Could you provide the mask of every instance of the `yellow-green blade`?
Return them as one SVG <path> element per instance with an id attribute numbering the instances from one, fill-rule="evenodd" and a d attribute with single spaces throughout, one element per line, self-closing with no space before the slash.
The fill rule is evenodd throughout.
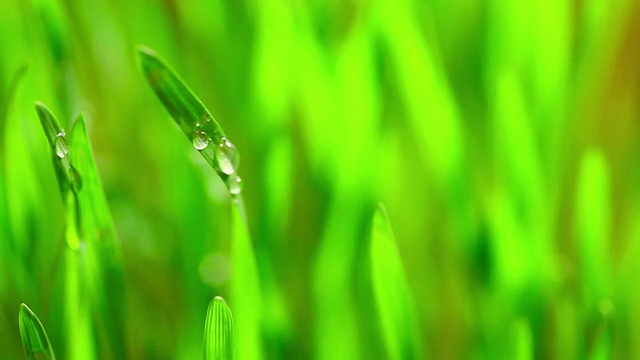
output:
<path id="1" fill-rule="evenodd" d="M 243 206 L 240 197 L 232 208 L 232 228 L 233 234 L 231 246 L 232 271 L 233 275 L 231 286 L 232 303 L 235 314 L 235 341 L 237 345 L 237 358 L 241 360 L 253 360 L 262 358 L 261 320 L 262 302 L 258 270 L 254 251 L 246 222 L 243 213 Z"/>
<path id="2" fill-rule="evenodd" d="M 379 315 L 383 338 L 384 338 L 389 359 L 407 359 L 420 357 L 420 351 L 418 345 L 416 329 L 412 312 L 409 291 L 400 256 L 384 205 L 379 204 L 373 218 L 371 243 L 370 248 L 371 273 L 374 293 Z"/>
<path id="3" fill-rule="evenodd" d="M 204 360 L 228 360 L 233 358 L 233 321 L 232 314 L 230 309 L 222 297 L 216 296 L 210 303 L 207 311 L 204 334 Z"/>
<path id="4" fill-rule="evenodd" d="M 25 351 L 29 360 L 52 360 L 56 358 L 50 344 L 47 334 L 42 324 L 37 316 L 24 302 L 20 307 L 19 316 L 19 327 L 22 340 Z"/>

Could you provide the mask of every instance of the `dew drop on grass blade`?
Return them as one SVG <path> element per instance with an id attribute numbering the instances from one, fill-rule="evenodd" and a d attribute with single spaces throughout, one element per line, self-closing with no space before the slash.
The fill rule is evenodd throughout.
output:
<path id="1" fill-rule="evenodd" d="M 54 360 L 55 356 L 50 344 L 47 334 L 42 324 L 37 316 L 24 302 L 20 307 L 19 316 L 19 327 L 22 340 L 25 351 L 29 360 Z"/>
<path id="2" fill-rule="evenodd" d="M 232 175 L 236 172 L 239 162 L 239 155 L 231 141 L 226 137 L 222 129 L 210 112 L 163 59 L 154 51 L 141 45 L 138 49 L 140 66 L 149 84 L 157 96 L 182 130 L 192 142 L 195 149 L 199 151 L 202 155 L 227 184 L 232 192 L 238 192 L 239 178 Z"/>
<path id="3" fill-rule="evenodd" d="M 222 297 L 216 296 L 209 304 L 206 317 L 204 333 L 204 360 L 229 360 L 233 358 L 233 317 L 230 309 Z"/>
<path id="4" fill-rule="evenodd" d="M 400 257 L 386 211 L 383 205 L 379 204 L 375 212 L 373 219 L 370 249 L 371 273 L 373 289 L 379 315 L 381 328 L 389 359 L 403 359 L 420 358 L 420 353 L 417 330 L 412 313 L 409 291 Z"/>
<path id="5" fill-rule="evenodd" d="M 60 189 L 64 199 L 66 193 L 70 188 L 73 192 L 77 192 L 81 186 L 81 181 L 77 171 L 72 165 L 68 157 L 69 151 L 69 147 L 65 130 L 60 125 L 54 114 L 49 109 L 46 105 L 39 101 L 35 103 L 35 108 L 46 136 L 52 150 L 55 171 L 60 185 Z"/>

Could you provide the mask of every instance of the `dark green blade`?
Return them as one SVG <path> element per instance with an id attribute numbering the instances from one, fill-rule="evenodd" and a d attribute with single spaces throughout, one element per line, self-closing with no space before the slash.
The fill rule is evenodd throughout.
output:
<path id="1" fill-rule="evenodd" d="M 60 188 L 64 199 L 67 190 L 70 189 L 76 193 L 81 186 L 81 180 L 78 173 L 69 160 L 69 147 L 66 136 L 66 132 L 60 125 L 54 114 L 43 103 L 39 101 L 35 103 L 35 108 L 46 136 L 52 150 L 55 166 L 55 170 L 60 184 Z"/>
<path id="2" fill-rule="evenodd" d="M 216 296 L 210 303 L 207 311 L 204 334 L 204 360 L 227 360 L 233 358 L 233 321 L 232 314 L 230 309 L 222 297 Z"/>
<path id="3" fill-rule="evenodd" d="M 33 360 L 48 360 L 55 359 L 55 357 L 45 330 L 37 315 L 24 303 L 20 305 L 19 318 L 19 328 L 24 348 L 28 359 Z"/>
<path id="4" fill-rule="evenodd" d="M 224 132 L 210 112 L 163 59 L 154 51 L 141 45 L 138 50 L 140 66 L 149 84 L 170 114 L 183 131 L 192 142 L 194 146 L 225 181 L 229 179 L 227 185 L 232 193 L 235 194 L 233 188 L 234 184 L 233 179 L 240 179 L 236 176 L 232 176 L 239 161 L 239 156 L 232 144 L 226 138 Z M 228 169 L 224 164 L 232 164 L 232 169 Z M 221 157 L 220 149 L 225 151 Z M 224 144 L 229 144 L 228 148 L 224 148 Z"/>

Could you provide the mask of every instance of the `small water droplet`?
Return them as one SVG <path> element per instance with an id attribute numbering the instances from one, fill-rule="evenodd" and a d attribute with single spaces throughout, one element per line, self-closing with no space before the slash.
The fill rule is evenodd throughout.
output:
<path id="1" fill-rule="evenodd" d="M 77 193 L 81 190 L 82 186 L 82 179 L 79 173 L 76 169 L 75 167 L 71 166 L 69 170 L 70 178 L 70 185 L 72 189 L 75 193 Z"/>
<path id="2" fill-rule="evenodd" d="M 229 140 L 222 136 L 221 140 L 216 149 L 216 158 L 218 165 L 223 173 L 230 175 L 236 172 L 239 162 L 239 157 L 235 147 Z"/>
<path id="3" fill-rule="evenodd" d="M 69 153 L 68 144 L 63 133 L 61 132 L 56 136 L 54 145 L 56 154 L 59 158 L 63 158 Z"/>
<path id="4" fill-rule="evenodd" d="M 192 140 L 194 148 L 198 150 L 201 150 L 206 149 L 210 141 L 210 139 L 208 135 L 205 131 L 199 130 L 195 130 L 193 134 L 193 140 Z"/>
<path id="5" fill-rule="evenodd" d="M 231 194 L 236 195 L 237 195 L 241 192 L 242 188 L 242 180 L 239 176 L 235 175 L 236 176 L 232 176 L 227 179 L 227 185 Z"/>
<path id="6" fill-rule="evenodd" d="M 206 114 L 202 116 L 201 119 L 196 122 L 196 126 L 197 128 L 201 128 L 207 125 L 210 121 L 208 115 L 206 115 Z"/>

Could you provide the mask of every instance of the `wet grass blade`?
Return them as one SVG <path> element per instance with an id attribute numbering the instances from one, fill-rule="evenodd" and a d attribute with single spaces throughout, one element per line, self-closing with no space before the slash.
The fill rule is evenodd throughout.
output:
<path id="1" fill-rule="evenodd" d="M 33 360 L 54 360 L 55 356 L 45 330 L 37 315 L 24 303 L 20 305 L 19 318 L 19 328 L 24 348 L 28 359 Z"/>
<path id="2" fill-rule="evenodd" d="M 115 230 L 90 144 L 84 118 L 81 114 L 75 122 L 68 143 L 65 130 L 60 126 L 55 116 L 44 104 L 37 102 L 36 109 L 46 136 L 51 147 L 61 190 L 67 206 L 67 246 L 69 251 L 66 256 L 67 315 L 70 328 L 70 338 L 83 337 L 79 344 L 70 344 L 70 358 L 88 358 L 94 355 L 94 341 L 100 344 L 98 351 L 101 357 L 114 358 L 125 358 L 126 348 L 123 303 L 124 305 L 124 287 L 119 243 L 116 237 Z"/>
<path id="3" fill-rule="evenodd" d="M 233 358 L 233 321 L 232 314 L 230 309 L 222 297 L 216 296 L 210 303 L 207 311 L 204 334 L 204 360 L 229 360 Z"/>
<path id="4" fill-rule="evenodd" d="M 139 62 L 142 70 L 149 84 L 157 96 L 182 130 L 192 142 L 195 147 L 227 184 L 232 194 L 236 194 L 236 187 L 238 190 L 239 178 L 234 173 L 239 161 L 239 156 L 233 145 L 225 136 L 224 132 L 210 112 L 163 59 L 154 51 L 146 47 L 142 46 L 138 48 Z"/>
<path id="5" fill-rule="evenodd" d="M 255 254 L 249 232 L 241 193 L 241 180 L 236 171 L 239 161 L 239 156 L 233 144 L 226 138 L 222 129 L 202 103 L 157 53 L 145 47 L 138 47 L 138 54 L 140 67 L 148 82 L 165 107 L 182 130 L 192 142 L 194 147 L 205 158 L 226 184 L 233 198 L 232 217 L 232 227 L 233 235 L 231 247 L 231 254 L 234 278 L 231 285 L 232 296 L 231 300 L 235 310 L 236 343 L 242 345 L 237 348 L 237 358 L 242 359 L 258 359 L 262 357 L 262 340 L 260 335 L 261 307 L 260 285 Z"/>
<path id="6" fill-rule="evenodd" d="M 386 211 L 383 205 L 379 204 L 373 217 L 372 234 L 370 249 L 371 272 L 374 294 L 380 319 L 383 337 L 385 342 L 389 359 L 403 359 L 420 358 L 415 323 L 413 321 L 409 291 L 400 257 Z"/>
<path id="7" fill-rule="evenodd" d="M 52 150 L 55 170 L 60 185 L 60 189 L 64 199 L 66 196 L 66 192 L 70 189 L 75 192 L 78 188 L 80 184 L 80 179 L 77 172 L 70 162 L 68 155 L 69 151 L 69 147 L 66 136 L 66 132 L 60 125 L 56 117 L 46 105 L 41 102 L 35 102 L 35 108 L 50 146 Z"/>

